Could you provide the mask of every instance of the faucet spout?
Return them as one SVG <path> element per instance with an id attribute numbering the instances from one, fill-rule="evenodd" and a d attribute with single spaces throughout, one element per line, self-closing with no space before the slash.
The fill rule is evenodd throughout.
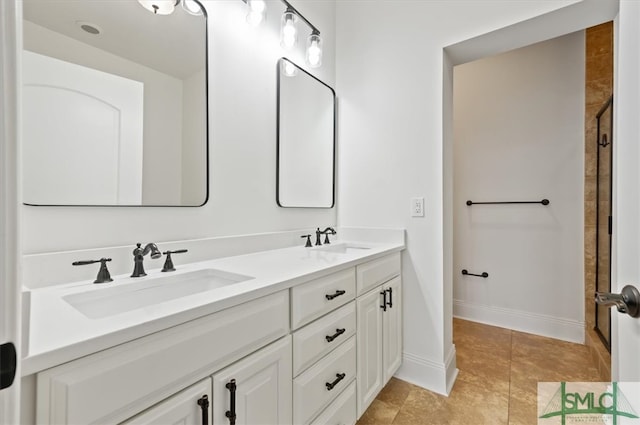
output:
<path id="1" fill-rule="evenodd" d="M 134 261 L 134 269 L 131 277 L 137 277 L 146 276 L 143 262 L 146 255 L 150 253 L 150 258 L 155 259 L 160 258 L 162 255 L 160 251 L 155 243 L 150 243 L 146 244 L 144 248 L 141 247 L 141 243 L 137 243 L 136 247 L 133 251 Z"/>
<path id="2" fill-rule="evenodd" d="M 335 229 L 331 227 L 327 227 L 326 229 L 319 233 L 321 233 L 325 235 L 325 238 L 324 243 L 326 244 L 330 244 L 329 235 L 329 234 L 334 235 L 336 234 L 336 230 Z"/>

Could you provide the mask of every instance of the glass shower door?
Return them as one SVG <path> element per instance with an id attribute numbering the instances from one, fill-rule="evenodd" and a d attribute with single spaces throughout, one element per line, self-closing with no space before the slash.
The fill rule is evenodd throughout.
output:
<path id="1" fill-rule="evenodd" d="M 597 115 L 597 180 L 596 203 L 597 210 L 596 225 L 596 291 L 611 292 L 611 249 L 612 217 L 612 147 L 613 137 L 612 133 L 613 111 L 613 101 L 612 96 L 601 109 Z M 611 351 L 611 309 L 596 304 L 595 328 L 608 350 Z"/>

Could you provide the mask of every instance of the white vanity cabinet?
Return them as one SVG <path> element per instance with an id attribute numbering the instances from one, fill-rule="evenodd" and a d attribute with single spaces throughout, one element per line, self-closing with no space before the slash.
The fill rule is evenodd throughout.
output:
<path id="1" fill-rule="evenodd" d="M 402 310 L 400 252 L 395 252 L 367 262 L 353 262 L 349 267 L 216 312 L 39 372 L 35 379 L 35 393 L 31 400 L 35 408 L 35 420 L 28 420 L 41 425 L 64 424 L 107 424 L 141 425 L 165 423 L 261 425 L 309 425 L 334 424 L 353 425 L 400 366 L 402 353 Z"/>
<path id="2" fill-rule="evenodd" d="M 402 309 L 400 263 L 399 254 L 389 256 L 358 266 L 358 287 L 364 290 L 371 289 L 357 298 L 357 404 L 358 416 L 362 415 L 384 386 L 398 369 L 402 360 Z M 371 284 L 371 280 L 375 280 L 375 284 Z"/>
<path id="3" fill-rule="evenodd" d="M 209 376 L 270 343 L 289 334 L 289 303 L 288 290 L 284 290 L 168 329 L 46 370 L 37 374 L 36 421 L 39 425 L 54 424 L 92 424 L 119 423 L 132 417 L 175 394 L 194 383 Z M 290 355 L 288 361 L 286 368 L 291 369 Z"/>

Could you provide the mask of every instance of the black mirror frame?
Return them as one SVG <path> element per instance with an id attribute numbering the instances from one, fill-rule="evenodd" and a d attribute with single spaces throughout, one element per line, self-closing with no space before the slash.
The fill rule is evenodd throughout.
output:
<path id="1" fill-rule="evenodd" d="M 335 205 L 336 164 L 336 137 L 337 121 L 336 94 L 333 88 L 315 76 L 308 72 L 286 57 L 281 57 L 276 64 L 277 85 L 276 88 L 277 93 L 276 116 L 276 201 L 278 206 L 282 208 L 297 208 L 320 209 L 332 209 Z M 280 201 L 280 105 L 281 69 L 283 61 L 289 62 L 299 71 L 309 76 L 330 90 L 333 98 L 333 130 L 332 132 L 333 140 L 332 149 L 333 147 L 332 187 L 332 200 L 330 206 L 289 206 L 283 205 Z"/>
<path id="2" fill-rule="evenodd" d="M 35 204 L 23 202 L 23 205 L 39 207 L 78 207 L 82 208 L 87 207 L 91 208 L 96 207 L 143 207 L 147 208 L 152 207 L 158 207 L 169 208 L 173 207 L 180 208 L 191 208 L 204 206 L 209 201 L 210 185 L 210 160 L 209 156 L 210 152 L 209 143 L 210 136 L 209 125 L 209 51 L 208 28 L 208 15 L 206 9 L 203 5 L 200 0 L 193 0 L 200 6 L 204 20 L 205 32 L 205 123 L 205 176 L 206 180 L 204 201 L 200 204 L 194 205 L 164 205 L 160 204 L 146 205 L 121 205 L 109 204 L 105 205 L 95 204 Z"/>

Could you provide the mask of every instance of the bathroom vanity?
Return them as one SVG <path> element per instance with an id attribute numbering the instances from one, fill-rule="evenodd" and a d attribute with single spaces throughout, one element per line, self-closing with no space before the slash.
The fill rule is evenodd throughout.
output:
<path id="1" fill-rule="evenodd" d="M 169 276 L 154 269 L 144 279 L 123 278 L 102 286 L 82 282 L 31 291 L 30 353 L 23 363 L 24 398 L 22 412 L 35 412 L 34 421 L 39 424 L 82 424 L 101 423 L 151 424 L 155 423 L 274 424 L 354 424 L 400 365 L 402 354 L 402 296 L 400 252 L 405 243 L 371 243 L 341 242 L 314 248 L 292 247 L 184 265 Z M 172 298 L 154 304 L 144 298 L 167 297 L 165 288 L 177 288 Z M 204 282 L 230 281 L 208 287 Z M 178 293 L 182 282 L 188 294 Z"/>

